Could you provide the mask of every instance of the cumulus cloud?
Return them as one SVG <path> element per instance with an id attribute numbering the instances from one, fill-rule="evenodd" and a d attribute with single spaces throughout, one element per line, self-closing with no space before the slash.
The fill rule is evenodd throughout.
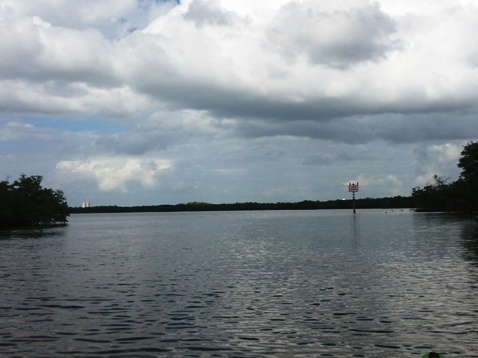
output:
<path id="1" fill-rule="evenodd" d="M 106 191 L 119 190 L 124 192 L 128 192 L 128 184 L 135 183 L 139 184 L 145 187 L 153 187 L 156 182 L 158 173 L 171 168 L 171 163 L 166 160 L 150 160 L 131 158 L 117 158 L 113 159 L 105 158 L 97 158 L 86 161 L 62 161 L 57 164 L 57 169 L 69 173 L 81 176 L 92 177 L 98 182 L 98 188 L 102 191 Z"/>
<path id="2" fill-rule="evenodd" d="M 13 16 L 9 12 L 0 11 L 0 47 L 5 54 L 0 60 L 0 74 L 3 78 L 20 80 L 45 81 L 60 80 L 66 83 L 73 82 L 91 82 L 98 85 L 106 83 L 117 82 L 111 72 L 113 61 L 111 54 L 111 44 L 97 31 L 93 29 L 78 30 L 76 29 L 56 27 L 36 16 L 31 17 Z"/>
<path id="3" fill-rule="evenodd" d="M 424 113 L 474 107 L 478 75 L 472 60 L 478 49 L 467 41 L 476 29 L 477 8 L 455 6 L 452 19 L 441 6 L 426 14 L 396 16 L 387 2 L 351 1 L 320 1 L 265 2 L 262 6 L 226 1 L 187 0 L 174 7 L 170 1 L 161 12 L 148 11 L 143 28 L 115 40 L 107 36 L 98 25 L 105 19 L 101 15 L 117 18 L 132 18 L 145 11 L 143 2 L 121 1 L 114 5 L 105 0 L 89 3 L 89 13 L 68 2 L 59 2 L 53 9 L 78 13 L 81 26 L 62 21 L 54 15 L 46 16 L 42 2 L 34 6 L 22 1 L 17 4 L 9 1 L 0 9 L 1 29 L 0 45 L 3 55 L 0 61 L 0 73 L 5 90 L 8 86 L 14 90 L 3 108 L 18 110 L 23 107 L 43 111 L 42 103 L 50 99 L 53 105 L 66 111 L 88 113 L 92 108 L 117 115 L 123 111 L 127 116 L 132 105 L 119 106 L 116 112 L 110 110 L 110 97 L 103 92 L 128 93 L 120 98 L 122 103 L 141 102 L 149 112 L 164 108 L 206 111 L 214 117 L 261 121 L 267 125 L 272 121 L 288 122 L 292 131 L 296 120 L 331 121 L 343 117 L 396 113 Z M 24 100 L 22 105 L 13 105 L 32 81 L 36 82 L 35 94 L 42 93 L 43 101 Z M 83 91 L 84 102 L 74 105 L 61 102 L 72 102 L 72 90 Z M 83 103 L 98 98 L 92 107 Z M 445 47 L 440 39 L 446 36 L 448 40 Z"/>

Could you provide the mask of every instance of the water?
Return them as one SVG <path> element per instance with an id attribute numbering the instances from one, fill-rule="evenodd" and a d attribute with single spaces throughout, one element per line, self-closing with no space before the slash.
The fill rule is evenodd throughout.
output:
<path id="1" fill-rule="evenodd" d="M 297 211 L 72 215 L 69 226 L 37 232 L 17 231 L 0 235 L 0 356 L 13 357 L 279 357 L 417 357 L 430 350 L 444 352 L 450 357 L 478 357 L 478 222 L 468 219 L 397 211 L 363 210 L 354 217 L 350 211 Z"/>

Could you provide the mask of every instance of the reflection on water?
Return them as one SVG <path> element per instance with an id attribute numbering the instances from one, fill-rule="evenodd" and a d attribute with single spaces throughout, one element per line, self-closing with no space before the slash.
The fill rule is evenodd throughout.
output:
<path id="1" fill-rule="evenodd" d="M 417 357 L 432 349 L 448 353 L 449 357 L 478 357 L 475 346 L 478 336 L 478 284 L 477 225 L 472 220 L 434 215 L 360 210 L 355 217 L 348 211 L 196 213 L 104 215 L 72 215 L 69 227 L 52 229 L 42 236 L 14 233 L 0 243 L 0 274 L 3 286 L 0 296 L 0 355 L 34 356 L 197 357 L 202 356 L 233 357 L 288 356 L 349 357 Z"/>
<path id="2" fill-rule="evenodd" d="M 43 228 L 16 229 L 0 229 L 0 240 L 5 239 L 22 239 L 43 238 L 64 236 L 65 232 L 66 225 L 65 224 Z"/>
<path id="3" fill-rule="evenodd" d="M 463 225 L 462 233 L 464 250 L 464 259 L 475 265 L 478 265 L 478 221 L 475 220 L 467 223 L 466 225 Z"/>

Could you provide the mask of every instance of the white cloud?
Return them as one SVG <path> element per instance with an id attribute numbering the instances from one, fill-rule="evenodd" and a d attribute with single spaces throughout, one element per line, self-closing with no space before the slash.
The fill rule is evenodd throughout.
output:
<path id="1" fill-rule="evenodd" d="M 80 30 L 53 26 L 41 20 L 38 16 L 28 17 L 17 17 L 0 10 L 0 47 L 4 53 L 0 60 L 0 74 L 5 78 L 39 81 L 63 80 L 67 81 L 90 82 L 98 84 L 116 81 L 112 75 L 111 70 L 113 66 L 112 45 L 97 31 L 93 29 Z"/>
<path id="2" fill-rule="evenodd" d="M 171 163 L 166 160 L 152 160 L 129 158 L 117 158 L 113 159 L 107 158 L 98 158 L 85 161 L 62 161 L 57 164 L 57 169 L 69 173 L 81 176 L 92 177 L 98 182 L 98 188 L 102 191 L 117 191 L 128 192 L 128 184 L 133 183 L 137 183 L 145 187 L 153 187 L 160 172 L 171 168 Z"/>

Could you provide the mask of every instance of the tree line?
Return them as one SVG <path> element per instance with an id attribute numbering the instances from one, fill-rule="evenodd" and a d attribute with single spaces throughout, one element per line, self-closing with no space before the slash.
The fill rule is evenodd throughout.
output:
<path id="1" fill-rule="evenodd" d="M 330 209 L 348 209 L 352 207 L 352 199 L 344 200 L 316 201 L 306 200 L 298 202 L 257 203 L 259 202 L 229 203 L 215 204 L 204 202 L 193 202 L 170 205 L 132 206 L 131 207 L 111 206 L 97 206 L 85 208 L 70 208 L 70 213 L 110 213 L 133 212 L 173 212 L 196 211 L 217 211 L 272 210 L 307 210 Z M 356 200 L 357 208 L 367 209 L 376 208 L 390 209 L 401 208 L 411 208 L 413 203 L 411 197 L 396 196 L 385 198 L 365 198 Z"/>
<path id="2" fill-rule="evenodd" d="M 38 175 L 28 177 L 22 173 L 19 178 L 12 183 L 5 181 L 0 181 L 0 227 L 14 227 L 43 226 L 55 224 L 66 223 L 69 215 L 69 207 L 62 191 L 48 188 L 43 188 L 41 184 L 43 177 Z"/>
<path id="3" fill-rule="evenodd" d="M 472 213 L 478 211 L 478 142 L 471 142 L 464 146 L 457 166 L 462 169 L 459 179 L 448 184 L 449 179 L 441 177 L 437 175 L 433 177 L 434 182 L 427 185 L 422 188 L 418 187 L 412 189 L 412 198 L 417 211 L 436 212 L 453 212 Z"/>

